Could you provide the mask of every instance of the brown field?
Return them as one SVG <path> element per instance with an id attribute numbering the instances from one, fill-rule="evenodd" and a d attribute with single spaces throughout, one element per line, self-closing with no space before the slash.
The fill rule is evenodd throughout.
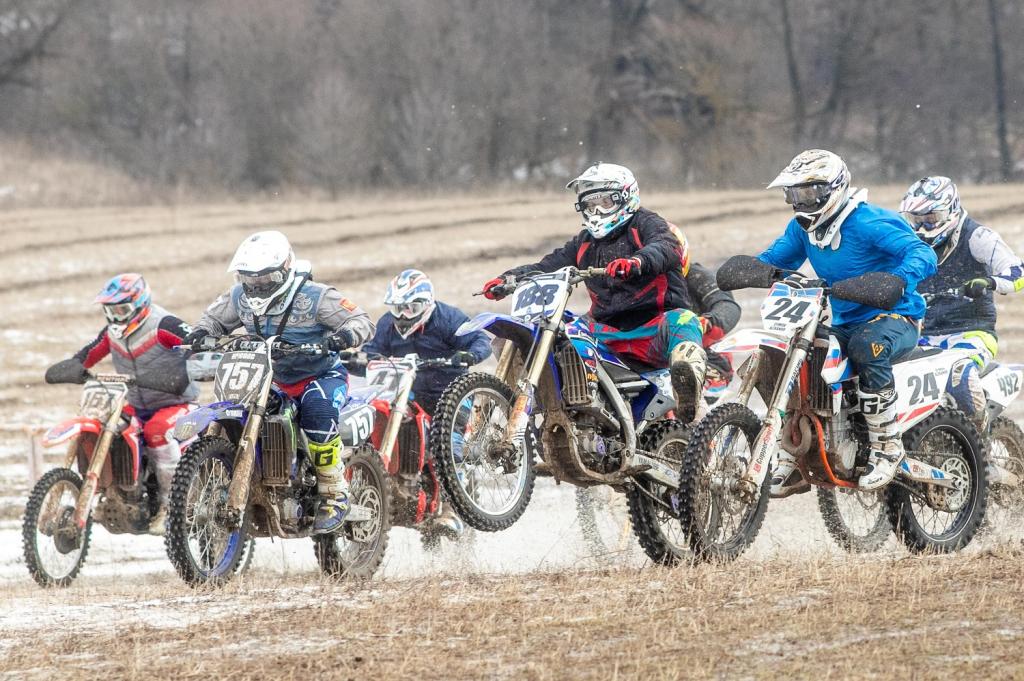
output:
<path id="1" fill-rule="evenodd" d="M 158 302 L 190 320 L 231 282 L 224 268 L 238 242 L 252 230 L 279 227 L 291 237 L 299 257 L 310 258 L 317 278 L 334 284 L 376 316 L 387 279 L 402 268 L 417 266 L 431 274 L 441 298 L 474 313 L 495 305 L 472 295 L 484 280 L 515 264 L 537 258 L 572 235 L 578 224 L 565 194 L 363 202 L 196 205 L 172 207 L 13 210 L 0 215 L 0 307 L 6 314 L 0 342 L 0 577 L 0 672 L 12 678 L 87 677 L 283 678 L 617 678 L 850 678 L 1024 678 L 1021 547 L 1018 526 L 1004 527 L 958 556 L 912 557 L 894 543 L 878 556 L 849 557 L 832 548 L 807 495 L 773 505 L 754 550 L 731 567 L 655 568 L 634 556 L 618 562 L 592 555 L 577 540 L 571 491 L 538 483 L 538 499 L 519 525 L 503 534 L 478 537 L 469 558 L 457 551 L 425 559 L 415 539 L 398 531 L 382 576 L 364 585 L 339 585 L 321 580 L 300 541 L 302 559 L 289 559 L 280 544 L 260 544 L 253 570 L 220 592 L 196 592 L 180 583 L 162 557 L 159 539 L 126 540 L 99 533 L 80 579 L 67 591 L 42 592 L 20 564 L 18 522 L 27 489 L 24 426 L 49 424 L 75 410 L 77 390 L 43 385 L 44 367 L 76 350 L 100 328 L 102 316 L 90 301 L 108 276 L 127 269 L 145 273 Z M 644 202 L 685 229 L 696 259 L 715 266 L 731 253 L 756 252 L 781 230 L 788 211 L 773 191 L 658 194 Z M 1024 203 L 1019 186 L 964 188 L 965 206 L 1017 248 L 1024 248 Z M 1022 301 L 1000 300 L 1002 359 L 1024 362 Z M 902 188 L 872 191 L 871 200 L 893 207 Z M 757 294 L 743 294 L 746 324 L 756 323 Z"/>

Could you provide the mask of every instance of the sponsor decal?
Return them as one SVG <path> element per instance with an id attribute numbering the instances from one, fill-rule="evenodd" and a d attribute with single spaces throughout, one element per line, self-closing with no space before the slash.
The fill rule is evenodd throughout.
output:
<path id="1" fill-rule="evenodd" d="M 879 357 L 881 353 L 885 350 L 885 346 L 883 344 L 875 343 L 873 342 L 871 345 L 872 353 L 875 358 Z"/>

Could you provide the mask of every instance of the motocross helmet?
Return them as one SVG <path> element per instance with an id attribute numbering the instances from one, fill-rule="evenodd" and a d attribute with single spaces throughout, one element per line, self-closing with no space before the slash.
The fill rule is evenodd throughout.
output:
<path id="1" fill-rule="evenodd" d="M 961 206 L 957 188 L 950 178 L 942 176 L 930 176 L 915 182 L 907 191 L 901 202 L 899 210 L 902 215 L 910 224 L 919 238 L 938 252 L 945 244 L 949 250 L 955 245 L 965 213 Z"/>
<path id="2" fill-rule="evenodd" d="M 107 322 L 108 333 L 117 338 L 127 337 L 141 326 L 150 313 L 151 305 L 151 290 L 140 273 L 126 273 L 117 275 L 110 279 L 93 301 L 102 306 Z"/>
<path id="3" fill-rule="evenodd" d="M 384 303 L 389 306 L 396 330 L 402 338 L 407 338 L 426 324 L 436 306 L 433 286 L 427 275 L 417 269 L 407 269 L 392 279 L 387 288 Z"/>
<path id="4" fill-rule="evenodd" d="M 604 238 L 628 221 L 635 214 L 639 207 L 639 195 L 637 182 L 631 171 L 623 166 L 607 163 L 596 163 L 588 168 L 578 177 L 567 184 L 566 188 L 576 193 L 577 197 L 574 209 L 582 215 L 583 225 L 595 239 Z"/>
<path id="5" fill-rule="evenodd" d="M 844 161 L 838 155 L 826 150 L 813 149 L 800 152 L 768 186 L 768 188 L 783 187 L 786 202 L 792 206 L 798 223 L 808 234 L 812 243 L 821 248 L 830 244 L 838 231 L 841 223 L 835 219 L 841 213 L 852 193 L 850 186 L 851 176 Z"/>
<path id="6" fill-rule="evenodd" d="M 284 297 L 291 289 L 295 276 L 293 265 L 294 253 L 286 236 L 278 231 L 262 231 L 254 234 L 245 239 L 238 248 L 227 270 L 236 273 L 236 281 L 242 286 L 242 292 L 249 306 L 256 315 L 264 315 L 273 304 Z"/>

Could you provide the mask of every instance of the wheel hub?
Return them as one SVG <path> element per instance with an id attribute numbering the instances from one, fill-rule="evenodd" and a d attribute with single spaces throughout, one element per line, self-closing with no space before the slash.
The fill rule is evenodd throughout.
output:
<path id="1" fill-rule="evenodd" d="M 55 547 L 59 553 L 66 555 L 78 549 L 81 545 L 81 533 L 75 525 L 73 521 L 74 511 L 74 507 L 66 506 L 60 510 L 58 517 L 54 525 L 54 530 L 52 536 Z"/>

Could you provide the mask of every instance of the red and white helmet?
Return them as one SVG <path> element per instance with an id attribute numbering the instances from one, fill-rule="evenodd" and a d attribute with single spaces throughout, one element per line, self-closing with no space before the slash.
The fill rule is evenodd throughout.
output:
<path id="1" fill-rule="evenodd" d="M 402 338 L 406 338 L 426 324 L 436 306 L 432 282 L 423 272 L 415 269 L 407 269 L 392 279 L 387 288 L 384 303 L 390 307 L 396 329 Z"/>
<path id="2" fill-rule="evenodd" d="M 920 239 L 937 250 L 955 236 L 962 223 L 965 213 L 961 206 L 957 188 L 950 178 L 942 176 L 930 176 L 917 181 L 908 189 L 901 202 L 899 211 L 910 224 Z"/>
<path id="3" fill-rule="evenodd" d="M 242 291 L 249 306 L 256 315 L 264 315 L 273 304 L 284 297 L 291 289 L 295 276 L 293 265 L 294 253 L 286 236 L 282 232 L 270 230 L 256 233 L 246 238 L 238 248 L 227 270 L 236 273 L 236 279 L 242 287 Z"/>
<path id="4" fill-rule="evenodd" d="M 798 223 L 808 233 L 812 243 L 823 248 L 831 243 L 841 224 L 835 220 L 851 196 L 850 182 L 851 176 L 845 162 L 836 154 L 827 150 L 811 149 L 799 153 L 776 178 L 769 184 L 768 188 L 783 187 L 786 202 L 792 206 Z"/>
<path id="5" fill-rule="evenodd" d="M 135 331 L 149 315 L 151 306 L 151 293 L 148 285 L 140 273 L 127 273 L 117 275 L 110 279 L 93 301 L 103 306 L 103 311 L 107 321 L 107 331 L 116 338 L 126 337 Z"/>
<path id="6" fill-rule="evenodd" d="M 636 212 L 640 205 L 638 185 L 633 173 L 626 167 L 608 163 L 596 163 L 588 168 L 578 177 L 568 183 L 566 188 L 576 193 L 577 197 L 574 209 L 582 215 L 583 225 L 595 239 L 600 239 L 610 234 L 630 219 Z"/>

